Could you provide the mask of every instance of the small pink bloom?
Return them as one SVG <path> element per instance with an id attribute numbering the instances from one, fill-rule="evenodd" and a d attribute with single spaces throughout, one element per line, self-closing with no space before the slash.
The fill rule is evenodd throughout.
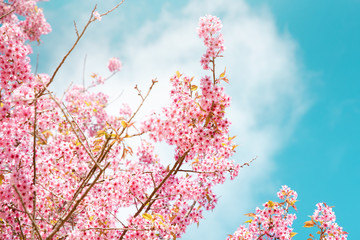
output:
<path id="1" fill-rule="evenodd" d="M 98 19 L 96 20 L 101 21 L 101 16 L 96 10 L 93 14 L 95 19 Z"/>
<path id="2" fill-rule="evenodd" d="M 110 59 L 108 65 L 108 69 L 109 67 L 110 72 L 120 71 L 122 66 L 122 62 L 117 58 L 114 58 L 114 57 Z"/>

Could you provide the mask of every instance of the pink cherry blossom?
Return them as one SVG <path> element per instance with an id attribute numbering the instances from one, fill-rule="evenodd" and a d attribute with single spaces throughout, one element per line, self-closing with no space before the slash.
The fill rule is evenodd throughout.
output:
<path id="1" fill-rule="evenodd" d="M 316 205 L 317 209 L 316 209 L 311 217 L 312 223 L 320 229 L 320 234 L 323 239 L 336 240 L 343 240 L 347 239 L 347 233 L 334 221 L 336 221 L 336 217 L 334 212 L 332 211 L 332 207 L 329 206 L 325 203 L 319 203 L 317 204 Z"/>
<path id="2" fill-rule="evenodd" d="M 215 58 L 220 57 L 222 53 L 225 49 L 223 35 L 219 32 L 222 28 L 222 24 L 219 18 L 215 16 L 208 15 L 204 17 L 201 17 L 198 29 L 198 34 L 200 38 L 203 38 L 205 46 L 207 47 L 206 53 L 202 57 L 200 62 L 204 70 L 208 70 L 210 68 L 209 65 L 210 62 L 214 63 Z"/>
<path id="3" fill-rule="evenodd" d="M 96 11 L 93 13 L 95 19 L 98 19 L 96 20 L 101 21 L 102 18 L 100 14 Z"/>
<path id="4" fill-rule="evenodd" d="M 283 186 L 277 194 L 277 195 L 282 202 L 277 202 L 269 201 L 263 204 L 264 209 L 257 208 L 255 213 L 245 214 L 251 218 L 248 222 L 248 227 L 242 225 L 236 230 L 234 234 L 228 236 L 228 240 L 243 239 L 256 240 L 274 239 L 289 240 L 296 235 L 292 227 L 293 222 L 296 218 L 296 214 L 290 214 L 289 212 L 291 208 L 296 209 L 297 193 L 289 188 L 288 186 Z M 321 230 L 317 233 L 320 235 L 320 239 L 341 240 L 347 240 L 347 233 L 342 230 L 335 222 L 335 216 L 330 207 L 323 203 L 317 203 L 317 208 L 311 218 L 312 220 L 305 223 L 305 227 L 311 227 L 316 226 Z M 316 237 L 310 234 L 311 239 Z"/>
<path id="5" fill-rule="evenodd" d="M 110 71 L 111 72 L 120 71 L 122 67 L 122 63 L 118 58 L 114 58 L 114 57 L 110 59 L 108 64 L 108 68 Z"/>

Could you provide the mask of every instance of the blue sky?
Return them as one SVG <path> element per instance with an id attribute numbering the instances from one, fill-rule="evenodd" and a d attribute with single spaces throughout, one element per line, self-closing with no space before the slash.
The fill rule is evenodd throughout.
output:
<path id="1" fill-rule="evenodd" d="M 124 95 L 109 109 L 115 113 L 123 100 L 135 105 L 138 101 L 131 89 L 136 84 L 146 87 L 152 78 L 157 77 L 160 82 L 158 88 L 149 100 L 146 109 L 158 109 L 167 98 L 168 78 L 177 70 L 189 75 L 199 77 L 205 73 L 200 69 L 199 59 L 204 49 L 196 34 L 197 19 L 204 14 L 219 15 L 223 21 L 226 49 L 224 58 L 219 61 L 219 69 L 226 66 L 231 84 L 227 86 L 233 102 L 228 114 L 233 123 L 232 131 L 240 145 L 234 159 L 242 163 L 258 155 L 258 159 L 250 167 L 242 170 L 238 179 L 216 188 L 220 196 L 218 208 L 208 214 L 199 227 L 191 227 L 183 239 L 223 239 L 246 220 L 243 215 L 268 200 L 275 199 L 277 190 L 285 183 L 299 193 L 298 219 L 295 223 L 295 231 L 300 233 L 293 239 L 305 239 L 307 232 L 302 229 L 303 222 L 312 214 L 316 203 L 323 201 L 335 207 L 338 223 L 350 234 L 349 240 L 360 234 L 357 224 L 357 216 L 360 212 L 356 205 L 360 194 L 360 159 L 359 155 L 360 145 L 360 82 L 360 0 L 326 1 L 245 0 L 207 1 L 194 0 L 182 1 L 163 1 L 129 0 L 115 12 L 92 25 L 54 82 L 53 88 L 61 93 L 71 81 L 81 83 L 83 62 L 86 54 L 86 73 L 95 72 L 106 75 L 106 62 L 109 57 L 119 57 L 124 63 L 123 71 L 101 88 L 114 98 L 124 89 Z M 92 0 L 52 1 L 41 4 L 54 32 L 44 37 L 41 46 L 34 50 L 35 54 L 39 53 L 39 72 L 52 72 L 74 40 L 73 20 L 82 25 L 96 2 Z M 99 1 L 99 13 L 109 9 L 116 1 Z M 159 149 L 161 156 L 169 156 L 169 150 Z"/>

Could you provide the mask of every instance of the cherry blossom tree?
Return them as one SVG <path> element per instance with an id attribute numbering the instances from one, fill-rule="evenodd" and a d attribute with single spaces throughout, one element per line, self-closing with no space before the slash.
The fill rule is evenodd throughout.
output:
<path id="1" fill-rule="evenodd" d="M 121 5 L 123 0 L 107 12 L 100 13 L 93 9 L 85 26 L 79 30 L 75 24 L 76 40 L 52 74 L 40 74 L 32 71 L 29 55 L 33 52 L 29 43 L 35 41 L 40 42 L 41 35 L 49 33 L 51 29 L 44 17 L 42 9 L 37 7 L 38 0 L 9 0 L 0 2 L 0 200 L 0 239 L 176 239 L 185 233 L 187 227 L 203 218 L 203 211 L 213 209 L 218 201 L 212 187 L 224 182 L 228 176 L 232 179 L 238 175 L 240 168 L 250 163 L 239 164 L 230 159 L 236 147 L 229 132 L 230 121 L 226 117 L 225 113 L 230 104 L 230 98 L 224 91 L 224 84 L 229 83 L 225 70 L 219 74 L 216 70 L 216 61 L 223 56 L 224 44 L 221 21 L 217 17 L 207 16 L 200 18 L 198 33 L 207 49 L 201 60 L 201 65 L 209 74 L 198 80 L 177 71 L 170 79 L 172 87 L 170 94 L 171 104 L 141 122 L 136 121 L 136 117 L 157 81 L 153 78 L 147 91 L 135 87 L 142 101 L 134 111 L 124 104 L 116 117 L 106 111 L 108 95 L 94 90 L 97 86 L 106 82 L 107 78 L 95 74 L 91 75 L 92 82 L 89 87 L 76 85 L 69 88 L 60 98 L 51 89 L 51 85 L 63 64 L 84 35 L 89 25 L 112 12 Z M 262 236 L 281 233 L 281 239 L 288 239 L 293 234 L 289 227 L 294 219 L 293 215 L 287 214 L 288 206 L 294 206 L 293 191 L 284 188 L 280 195 L 286 204 L 267 203 L 268 212 L 257 211 L 254 216 L 262 229 L 270 229 L 260 232 Z M 321 228 L 322 239 L 336 233 L 338 226 L 332 224 L 334 220 L 328 207 L 320 204 L 310 223 Z M 175 147 L 174 158 L 169 166 L 156 155 L 155 142 L 163 142 Z M 121 70 L 122 64 L 118 58 L 111 58 L 108 64 L 110 77 Z M 124 221 L 119 219 L 120 210 L 131 207 L 136 210 Z M 264 238 L 245 238 L 239 231 L 231 238 L 258 239 Z M 276 217 L 278 224 L 276 228 L 272 226 L 274 218 L 273 213 L 283 217 Z M 131 139 L 139 139 L 139 146 L 132 145 Z"/>

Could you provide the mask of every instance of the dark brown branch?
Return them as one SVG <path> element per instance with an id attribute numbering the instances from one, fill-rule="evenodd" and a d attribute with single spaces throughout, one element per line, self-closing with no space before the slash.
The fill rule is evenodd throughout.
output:
<path id="1" fill-rule="evenodd" d="M 128 122 L 130 123 L 131 121 L 136 115 L 141 108 L 152 89 L 155 84 L 156 82 L 157 84 L 157 79 L 154 79 L 153 78 L 152 83 L 148 90 L 148 91 L 144 98 L 139 91 L 139 94 L 139 95 L 142 99 L 142 100 L 141 104 L 138 107 L 137 109 L 130 118 Z M 138 91 L 137 86 L 135 87 Z M 124 130 L 123 130 L 120 135 L 122 134 Z"/>
<path id="2" fill-rule="evenodd" d="M 111 214 L 124 228 L 125 226 L 122 222 L 122 221 L 117 218 L 116 215 L 107 210 L 107 212 Z"/>
<path id="3" fill-rule="evenodd" d="M 110 164 L 109 162 L 103 169 L 100 169 L 100 171 L 98 175 L 96 177 L 92 185 L 90 185 L 82 195 L 75 203 L 71 210 L 65 215 L 62 216 L 59 220 L 54 227 L 52 232 L 50 233 L 46 239 L 47 240 L 49 240 L 53 238 L 55 234 L 59 231 L 61 227 L 65 224 L 75 211 L 80 203 L 84 199 L 95 184 L 96 182 Z"/>
<path id="4" fill-rule="evenodd" d="M 97 7 L 97 5 L 96 4 L 92 11 L 88 21 L 79 35 L 76 27 L 77 37 L 77 38 L 75 42 L 71 48 L 66 54 L 63 58 L 59 65 L 58 65 L 46 86 L 47 88 L 52 83 L 57 73 L 64 63 L 67 58 L 70 54 L 75 48 L 86 31 L 89 25 L 96 20 L 94 17 L 94 13 Z M 124 0 L 121 1 L 121 2 L 111 9 L 103 14 L 99 15 L 101 16 L 104 16 L 110 13 L 120 6 L 124 1 Z M 42 96 L 44 94 L 45 90 L 44 88 L 38 95 L 38 97 Z"/>
<path id="5" fill-rule="evenodd" d="M 194 201 L 190 208 L 184 217 L 185 220 L 189 215 L 195 206 L 197 202 L 198 201 Z"/>
<path id="6" fill-rule="evenodd" d="M 16 10 L 14 9 L 0 16 L 0 20 L 5 17 L 14 12 Z"/>
<path id="7" fill-rule="evenodd" d="M 142 205 L 139 209 L 134 215 L 134 218 L 136 218 L 143 210 L 146 206 L 147 205 L 149 204 L 150 207 L 155 202 L 149 203 L 154 199 L 152 199 L 157 192 L 159 191 L 170 176 L 177 173 L 177 169 L 181 166 L 184 160 L 188 154 L 190 150 L 189 148 L 179 159 L 178 159 L 172 168 L 160 183 L 152 192 L 148 198 Z M 122 234 L 119 239 L 123 239 L 125 235 L 128 230 L 124 230 Z M 148 210 L 149 208 L 149 207 L 147 208 Z"/>
<path id="8" fill-rule="evenodd" d="M 21 223 L 18 217 L 16 217 L 16 219 L 19 225 L 21 236 L 22 240 L 25 240 L 26 239 L 23 233 L 22 226 L 21 228 Z"/>
<path id="9" fill-rule="evenodd" d="M 88 27 L 91 23 L 93 18 L 93 14 L 96 9 L 96 4 L 92 11 L 89 19 L 87 23 L 84 27 L 81 33 L 77 38 L 75 42 L 71 48 L 66 54 L 63 58 L 62 60 L 55 70 L 51 77 L 49 81 L 46 85 L 48 88 L 53 81 L 57 73 L 64 63 L 67 58 L 70 54 L 75 48 L 80 40 L 82 38 Z M 38 95 L 38 97 L 39 97 L 43 95 L 46 89 L 45 87 L 43 90 L 42 89 Z"/>
<path id="10" fill-rule="evenodd" d="M 40 232 L 37 225 L 36 225 L 35 221 L 32 217 L 31 215 L 26 208 L 26 207 L 21 196 L 21 195 L 15 185 L 13 185 L 13 187 L 17 194 L 26 214 L 29 218 L 31 221 L 33 225 L 34 227 L 35 225 L 35 231 L 39 239 L 42 239 L 40 233 Z"/>
<path id="11" fill-rule="evenodd" d="M 111 230 L 119 231 L 124 230 L 129 231 L 127 230 L 134 231 L 149 231 L 153 229 L 144 229 L 128 228 L 107 228 L 95 227 L 91 227 L 93 228 L 89 228 L 80 230 L 81 231 L 96 230 L 102 230 L 106 231 Z"/>

